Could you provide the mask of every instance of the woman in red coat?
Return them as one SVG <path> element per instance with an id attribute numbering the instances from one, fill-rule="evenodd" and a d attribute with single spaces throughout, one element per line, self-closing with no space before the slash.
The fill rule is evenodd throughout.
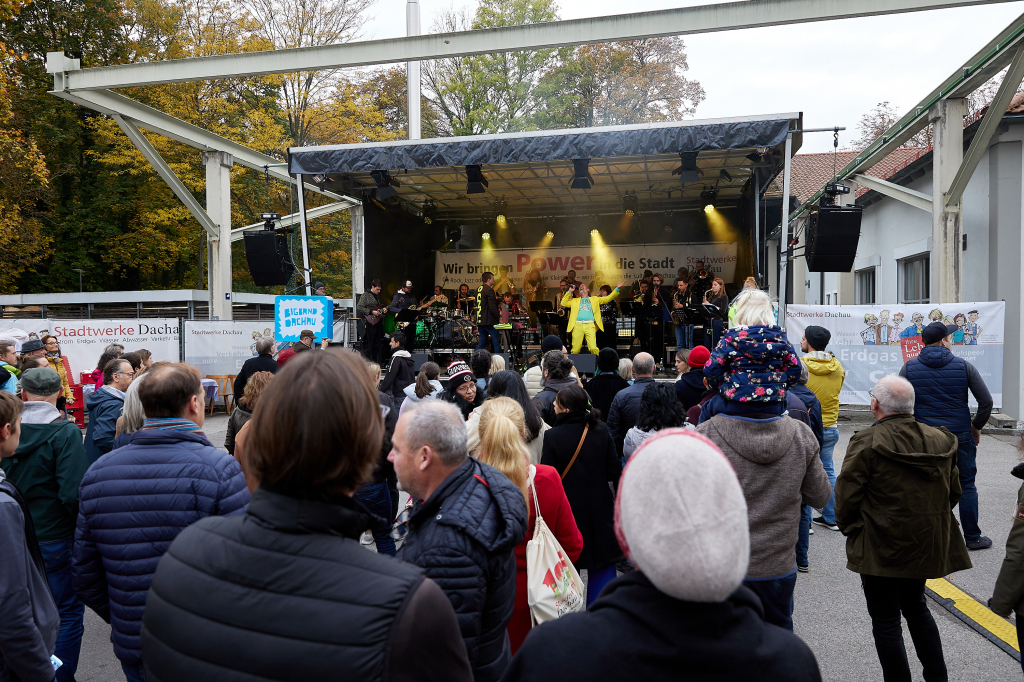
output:
<path id="1" fill-rule="evenodd" d="M 516 549 L 517 573 L 516 597 L 512 617 L 507 627 L 513 656 L 519 648 L 532 627 L 527 594 L 527 577 L 526 544 L 532 539 L 535 522 L 535 515 L 532 491 L 536 490 L 541 515 L 570 560 L 576 562 L 583 548 L 583 540 L 574 518 L 558 473 L 553 467 L 542 465 L 530 465 L 525 443 L 526 426 L 523 409 L 515 400 L 503 396 L 486 400 L 481 411 L 479 430 L 481 437 L 479 459 L 499 470 L 523 491 L 529 513 L 528 529 L 525 539 Z"/>

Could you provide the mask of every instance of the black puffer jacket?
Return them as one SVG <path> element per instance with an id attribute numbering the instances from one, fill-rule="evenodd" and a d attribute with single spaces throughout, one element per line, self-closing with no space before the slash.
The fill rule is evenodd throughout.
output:
<path id="1" fill-rule="evenodd" d="M 764 622 L 761 601 L 748 589 L 741 586 L 723 602 L 701 603 L 678 600 L 661 592 L 639 571 L 621 576 L 606 586 L 599 598 L 584 612 L 569 614 L 534 628 L 512 662 L 504 682 L 589 682 L 593 680 L 671 680 L 681 682 L 751 680 L 771 680 L 779 682 L 820 682 L 821 677 L 816 660 L 807 645 L 791 632 Z"/>
<path id="2" fill-rule="evenodd" d="M 245 515 L 231 518 L 209 518 L 184 529 L 162 558 L 149 591 L 141 636 L 147 680 L 159 682 L 254 682 L 262 680 L 424 680 L 469 682 L 471 674 L 456 620 L 445 594 L 417 568 L 362 548 L 357 540 L 372 518 L 356 501 L 343 496 L 328 502 L 302 500 L 261 487 L 256 491 Z"/>
<path id="3" fill-rule="evenodd" d="M 466 463 L 452 473 L 425 502 L 420 503 L 410 519 L 409 533 L 397 558 L 417 565 L 446 592 L 455 610 L 476 682 L 489 682 L 500 679 L 510 659 L 510 646 L 506 629 L 512 614 L 516 588 L 515 547 L 524 539 L 527 522 L 526 504 L 522 492 L 497 470 L 470 457 Z"/>

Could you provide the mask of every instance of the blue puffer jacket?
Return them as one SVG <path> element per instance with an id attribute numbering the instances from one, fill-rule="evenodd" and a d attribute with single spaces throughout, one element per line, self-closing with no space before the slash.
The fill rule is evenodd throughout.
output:
<path id="1" fill-rule="evenodd" d="M 943 426 L 955 434 L 970 433 L 971 423 L 968 401 L 969 378 L 966 362 L 953 354 L 951 350 L 941 345 L 924 346 L 917 358 L 909 360 L 906 365 L 906 376 L 915 389 L 915 417 L 918 421 L 933 427 Z"/>
<path id="2" fill-rule="evenodd" d="M 718 389 L 724 399 L 742 402 L 785 402 L 787 389 L 799 381 L 801 371 L 798 357 L 782 329 L 775 325 L 752 325 L 732 328 L 725 332 L 704 368 L 703 373 L 711 389 Z"/>
<path id="3" fill-rule="evenodd" d="M 133 433 L 130 444 L 102 456 L 85 474 L 79 491 L 79 510 L 73 555 L 73 586 L 79 598 L 112 626 L 112 640 L 117 658 L 131 664 L 141 662 L 139 637 L 145 601 L 156 565 L 181 530 L 200 519 L 214 515 L 226 516 L 244 512 L 250 497 L 241 468 L 233 457 L 215 448 L 203 435 L 172 430 L 144 430 Z"/>
<path id="4" fill-rule="evenodd" d="M 84 443 L 87 457 L 90 464 L 94 463 L 98 458 L 112 450 L 116 427 L 116 421 L 121 414 L 124 403 L 123 399 L 101 388 L 85 397 L 86 407 L 89 413 L 89 419 Z"/>
<path id="5" fill-rule="evenodd" d="M 527 523 L 527 511 L 523 493 L 496 469 L 471 458 L 451 474 L 413 514 L 409 523 L 410 532 L 397 558 L 418 566 L 445 591 L 454 607 L 476 682 L 496 681 L 502 676 L 510 660 L 510 646 L 506 629 L 512 614 L 516 588 L 515 548 L 524 539 Z"/>

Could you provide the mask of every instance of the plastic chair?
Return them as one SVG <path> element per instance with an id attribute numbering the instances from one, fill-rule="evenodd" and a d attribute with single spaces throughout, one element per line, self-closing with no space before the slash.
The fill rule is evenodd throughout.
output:
<path id="1" fill-rule="evenodd" d="M 229 416 L 233 409 L 233 382 L 237 375 L 207 375 L 206 378 L 216 380 L 218 385 L 218 392 L 223 398 L 225 411 Z M 208 414 L 212 415 L 215 401 L 211 399 Z"/>

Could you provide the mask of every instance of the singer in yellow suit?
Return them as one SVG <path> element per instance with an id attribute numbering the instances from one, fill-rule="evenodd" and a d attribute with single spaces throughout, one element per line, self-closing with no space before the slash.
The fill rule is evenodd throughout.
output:
<path id="1" fill-rule="evenodd" d="M 563 306 L 570 308 L 570 316 L 567 331 L 572 333 L 572 354 L 578 354 L 581 350 L 585 338 L 591 354 L 598 354 L 600 349 L 597 347 L 596 330 L 604 331 L 600 310 L 600 306 L 613 300 L 619 296 L 620 288 L 624 286 L 625 282 L 620 282 L 608 297 L 590 297 L 590 293 L 586 284 L 580 283 L 576 290 L 580 293 L 580 298 L 574 298 L 572 290 L 566 292 L 561 302 Z"/>

